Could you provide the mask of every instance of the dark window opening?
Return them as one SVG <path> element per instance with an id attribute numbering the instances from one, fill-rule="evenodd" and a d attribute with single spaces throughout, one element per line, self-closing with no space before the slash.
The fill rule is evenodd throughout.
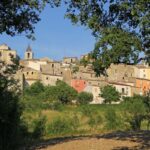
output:
<path id="1" fill-rule="evenodd" d="M 122 89 L 122 94 L 126 93 L 125 92 L 125 89 L 123 87 Z"/>
<path id="2" fill-rule="evenodd" d="M 30 58 L 30 53 L 27 53 L 27 57 Z"/>

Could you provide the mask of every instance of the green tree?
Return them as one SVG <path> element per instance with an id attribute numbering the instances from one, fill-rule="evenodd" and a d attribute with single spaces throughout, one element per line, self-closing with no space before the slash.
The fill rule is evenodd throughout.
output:
<path id="1" fill-rule="evenodd" d="M 42 93 L 43 91 L 44 93 L 44 85 L 39 81 L 36 82 L 31 85 L 31 86 L 26 88 L 24 92 L 25 94 L 33 96 L 31 95 L 38 95 Z"/>
<path id="2" fill-rule="evenodd" d="M 144 100 L 145 98 L 141 96 L 137 95 L 134 95 L 136 96 L 125 98 L 124 99 L 125 101 L 123 103 L 125 110 L 125 114 L 127 118 L 127 120 L 130 124 L 131 128 L 134 130 L 140 130 L 141 128 L 141 123 L 145 118 L 145 116 L 147 116 L 146 108 L 144 102 Z"/>
<path id="3" fill-rule="evenodd" d="M 73 24 L 80 24 L 87 27 L 91 29 L 93 33 L 97 40 L 94 51 L 92 53 L 92 60 L 96 60 L 93 63 L 93 67 L 97 74 L 98 75 L 102 74 L 106 74 L 106 70 L 110 65 L 112 63 L 117 63 L 136 64 L 142 60 L 146 60 L 150 64 L 150 44 L 149 40 L 150 34 L 150 13 L 149 9 L 150 5 L 150 0 L 130 0 L 126 1 L 122 0 L 80 0 L 70 0 L 66 1 L 64 0 L 66 7 L 67 7 L 66 16 L 68 18 L 72 21 Z M 145 55 L 139 55 L 142 51 Z M 64 1 L 62 0 L 58 0 L 57 2 Z"/>
<path id="4" fill-rule="evenodd" d="M 19 82 L 14 79 L 14 76 L 18 67 L 18 65 L 14 63 L 12 64 L 7 64 L 4 62 L 0 62 L 0 149 L 4 150 L 8 150 L 13 149 L 11 150 L 16 150 L 18 144 L 21 139 L 20 134 L 21 136 L 21 122 L 20 117 L 22 113 L 22 108 L 20 103 L 19 102 L 19 98 L 20 92 L 19 87 L 17 83 Z"/>
<path id="5" fill-rule="evenodd" d="M 93 94 L 91 93 L 86 92 L 82 92 L 78 94 L 77 98 L 77 102 L 80 104 L 89 104 L 89 101 L 90 103 L 93 99 Z"/>
<path id="6" fill-rule="evenodd" d="M 12 36 L 17 35 L 23 33 L 29 37 L 29 38 L 33 37 L 34 30 L 35 28 L 35 24 L 39 22 L 40 20 L 40 14 L 46 5 L 46 4 L 50 4 L 51 7 L 60 5 L 56 1 L 52 2 L 51 0 L 1 0 L 0 3 L 0 23 L 1 21 L 0 28 L 0 34 L 5 33 Z"/>
<path id="7" fill-rule="evenodd" d="M 103 99 L 104 97 L 104 103 L 108 103 L 111 104 L 111 102 L 116 102 L 120 100 L 120 94 L 116 89 L 116 88 L 110 85 L 106 85 L 108 86 L 105 86 L 100 89 L 101 91 L 100 97 L 101 96 Z"/>
<path id="8" fill-rule="evenodd" d="M 150 124 L 150 90 L 145 97 L 144 99 L 144 103 L 146 108 L 146 113 L 147 111 L 145 118 L 148 122 L 147 127 L 148 131 L 149 130 Z"/>
<path id="9" fill-rule="evenodd" d="M 58 100 L 64 104 L 71 103 L 71 102 L 73 99 L 74 101 L 77 96 L 77 91 L 68 85 L 64 82 L 62 81 L 58 81 L 56 87 L 57 85 L 57 89 L 58 93 L 57 94 Z"/>

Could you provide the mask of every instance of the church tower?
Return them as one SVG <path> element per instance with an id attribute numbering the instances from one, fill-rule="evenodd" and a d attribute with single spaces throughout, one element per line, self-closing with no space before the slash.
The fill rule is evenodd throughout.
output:
<path id="1" fill-rule="evenodd" d="M 25 59 L 33 59 L 34 57 L 33 51 L 32 50 L 30 46 L 31 45 L 29 45 L 26 50 L 25 55 Z"/>

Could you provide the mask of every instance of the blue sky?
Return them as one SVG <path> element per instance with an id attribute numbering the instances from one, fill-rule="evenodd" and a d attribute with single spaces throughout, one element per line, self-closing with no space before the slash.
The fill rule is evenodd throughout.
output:
<path id="1" fill-rule="evenodd" d="M 36 40 L 34 41 L 28 39 L 24 36 L 23 35 L 19 36 L 11 37 L 4 34 L 0 36 L 0 44 L 4 43 L 8 44 L 11 48 L 17 50 L 17 52 L 22 59 L 24 57 L 24 53 L 28 45 L 29 44 L 30 44 L 35 54 L 35 58 L 48 57 L 57 60 L 61 59 L 65 56 L 76 56 L 78 57 L 83 54 L 87 53 L 93 49 L 95 41 L 95 38 L 91 35 L 91 31 L 86 28 L 87 27 L 76 26 L 71 24 L 70 20 L 64 18 L 65 9 L 63 8 L 54 8 L 52 9 L 48 7 L 47 6 L 43 12 L 42 11 L 41 18 L 42 20 L 36 25 L 35 34 Z"/>

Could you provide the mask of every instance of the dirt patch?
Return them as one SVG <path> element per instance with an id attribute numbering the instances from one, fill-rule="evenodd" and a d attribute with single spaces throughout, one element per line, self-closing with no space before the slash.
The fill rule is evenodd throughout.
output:
<path id="1" fill-rule="evenodd" d="M 92 139 L 88 139 L 76 140 L 63 143 L 52 146 L 49 146 L 46 148 L 40 150 L 110 150 L 114 149 L 115 150 L 120 149 L 124 150 L 138 147 L 139 145 L 139 143 L 130 141 L 113 140 L 109 139 L 104 139 L 90 138 Z"/>
<path id="2" fill-rule="evenodd" d="M 85 136 L 65 137 L 52 139 L 46 140 L 42 140 L 39 142 L 34 144 L 26 149 L 27 150 L 150 150 L 150 131 L 139 131 L 137 132 L 132 131 L 128 132 L 116 132 L 99 135 Z"/>

